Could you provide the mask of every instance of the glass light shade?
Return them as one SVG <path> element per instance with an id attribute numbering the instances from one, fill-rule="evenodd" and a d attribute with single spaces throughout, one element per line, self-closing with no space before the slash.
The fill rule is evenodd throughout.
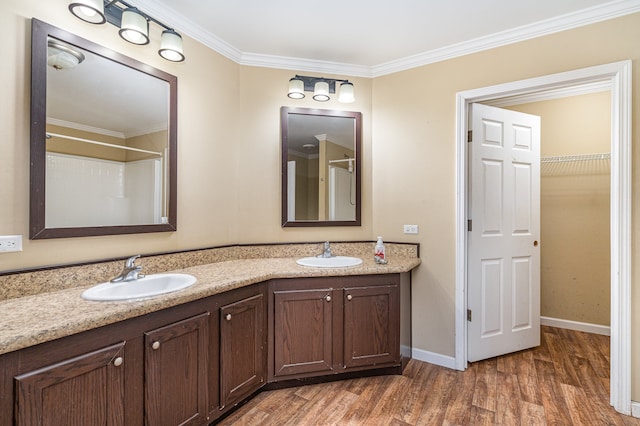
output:
<path id="1" fill-rule="evenodd" d="M 148 30 L 149 25 L 147 20 L 136 8 L 128 8 L 123 11 L 119 33 L 122 38 L 131 43 L 139 45 L 144 45 L 149 43 Z"/>
<path id="2" fill-rule="evenodd" d="M 78 18 L 84 21 L 95 24 L 101 24 L 106 22 L 106 18 L 104 12 L 104 7 L 103 0 L 82 0 L 78 1 L 74 1 L 69 4 L 69 11 Z"/>
<path id="3" fill-rule="evenodd" d="M 345 82 L 340 84 L 340 91 L 338 101 L 342 103 L 352 103 L 355 101 L 354 88 L 353 83 Z"/>
<path id="4" fill-rule="evenodd" d="M 183 44 L 181 35 L 172 30 L 166 30 L 162 32 L 161 39 L 161 43 L 160 48 L 158 52 L 160 56 L 167 60 L 175 62 L 180 62 L 185 60 L 185 57 L 183 53 Z"/>
<path id="5" fill-rule="evenodd" d="M 69 46 L 64 45 L 54 40 L 50 39 L 48 42 L 48 51 L 47 64 L 57 70 L 61 70 L 73 68 L 82 62 L 85 58 L 84 54 L 76 50 Z"/>
<path id="6" fill-rule="evenodd" d="M 329 86 L 328 82 L 324 81 L 317 81 L 314 87 L 314 92 L 313 99 L 320 102 L 324 102 L 330 100 L 329 91 Z"/>
<path id="7" fill-rule="evenodd" d="M 288 97 L 294 99 L 301 99 L 305 97 L 304 90 L 304 83 L 302 79 L 294 77 L 289 80 L 289 86 Z"/>

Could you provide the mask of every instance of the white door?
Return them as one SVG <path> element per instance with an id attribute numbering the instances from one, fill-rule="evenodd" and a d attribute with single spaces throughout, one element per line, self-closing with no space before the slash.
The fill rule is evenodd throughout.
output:
<path id="1" fill-rule="evenodd" d="M 539 249 L 540 207 L 540 117 L 478 104 L 472 104 L 472 141 L 469 146 L 470 192 L 467 304 L 469 321 L 467 330 L 468 360 L 475 361 L 537 346 L 540 342 L 540 253 Z"/>

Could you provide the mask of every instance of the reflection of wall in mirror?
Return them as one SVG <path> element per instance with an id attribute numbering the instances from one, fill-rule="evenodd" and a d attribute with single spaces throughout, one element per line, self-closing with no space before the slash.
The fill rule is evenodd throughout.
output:
<path id="1" fill-rule="evenodd" d="M 153 132 L 128 138 L 93 132 L 55 125 L 47 124 L 46 128 L 47 132 L 97 141 L 105 143 L 157 152 L 163 152 L 167 145 L 168 135 L 166 130 Z M 117 161 L 133 161 L 152 158 L 157 156 L 146 153 L 125 150 L 68 139 L 53 137 L 46 141 L 46 151 L 51 152 Z"/>
<path id="2" fill-rule="evenodd" d="M 95 158 L 116 161 L 126 161 L 126 150 L 91 144 L 73 140 L 53 137 L 46 141 L 46 151 L 51 152 Z M 55 125 L 47 124 L 46 129 L 47 133 L 52 133 L 61 134 L 73 137 L 94 140 L 115 145 L 125 145 L 125 141 L 122 137 L 100 134 L 93 132 Z"/>
<path id="3" fill-rule="evenodd" d="M 159 158 L 129 162 L 122 162 L 47 152 L 46 182 L 47 194 L 45 212 L 45 223 L 47 228 L 127 225 L 161 223 L 162 217 L 161 195 L 160 191 L 162 180 L 161 162 Z"/>
<path id="4" fill-rule="evenodd" d="M 329 161 L 338 160 L 343 160 L 349 158 L 354 158 L 354 150 L 332 142 L 329 140 L 320 141 L 320 162 L 323 166 L 319 172 L 319 191 L 318 195 L 320 220 L 329 220 L 329 185 Z M 348 162 L 334 163 L 333 166 L 348 169 Z"/>
<path id="5" fill-rule="evenodd" d="M 127 150 L 118 147 L 128 147 L 161 153 L 165 152 L 167 141 L 167 130 L 127 138 L 47 123 L 47 132 L 115 145 L 112 147 L 54 136 L 46 141 L 47 159 L 46 179 L 47 187 L 45 214 L 45 223 L 48 228 L 67 227 L 132 225 L 162 223 L 162 216 L 166 215 L 163 207 L 166 201 L 162 157 L 155 154 Z"/>

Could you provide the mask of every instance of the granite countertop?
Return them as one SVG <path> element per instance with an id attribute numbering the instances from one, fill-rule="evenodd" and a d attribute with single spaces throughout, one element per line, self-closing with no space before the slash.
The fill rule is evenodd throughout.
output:
<path id="1" fill-rule="evenodd" d="M 420 264 L 420 258 L 394 258 L 385 265 L 378 265 L 371 259 L 365 259 L 362 265 L 346 268 L 329 268 L 325 269 L 305 267 L 296 264 L 296 258 L 276 258 L 231 260 L 179 269 L 170 272 L 191 274 L 197 278 L 196 284 L 177 292 L 146 299 L 106 302 L 87 301 L 81 298 L 82 292 L 92 286 L 84 286 L 0 301 L 0 354 L 6 353 L 160 310 L 270 279 L 284 278 L 384 274 L 408 272 Z"/>

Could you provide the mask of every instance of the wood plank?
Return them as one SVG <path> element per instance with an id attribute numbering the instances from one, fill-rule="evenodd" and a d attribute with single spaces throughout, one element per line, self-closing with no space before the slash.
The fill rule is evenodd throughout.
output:
<path id="1" fill-rule="evenodd" d="M 481 409 L 490 411 L 495 413 L 497 406 L 497 362 L 495 358 L 478 363 L 477 367 L 475 387 L 472 401 L 472 405 Z"/>
<path id="2" fill-rule="evenodd" d="M 617 413 L 609 404 L 609 390 L 608 365 L 608 337 L 544 326 L 541 330 L 541 347 L 470 364 L 466 371 L 461 372 L 414 360 L 410 361 L 403 375 L 371 377 L 265 392 L 222 421 L 221 425 L 295 426 L 302 425 L 395 425 L 399 426 L 436 425 L 568 425 L 601 425 L 640 426 L 640 420 Z"/>
<path id="3" fill-rule="evenodd" d="M 497 379 L 500 384 L 498 387 L 497 400 L 496 420 L 498 424 L 511 425 L 515 425 L 519 423 L 520 415 L 520 393 L 518 381 L 518 377 L 514 374 L 498 372 Z"/>

